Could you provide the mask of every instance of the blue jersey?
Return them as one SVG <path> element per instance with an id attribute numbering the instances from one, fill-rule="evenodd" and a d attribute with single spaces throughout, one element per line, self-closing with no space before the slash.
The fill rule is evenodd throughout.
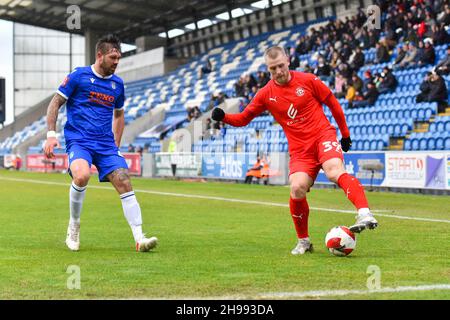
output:
<path id="1" fill-rule="evenodd" d="M 125 96 L 124 93 L 124 87 L 122 79 L 115 75 L 103 77 L 95 71 L 93 66 L 86 66 L 77 68 L 65 78 L 63 82 L 58 89 L 57 93 L 66 99 L 67 119 L 64 130 L 65 139 L 67 144 L 75 140 L 84 141 L 88 142 L 93 141 L 114 142 L 114 136 L 112 129 L 113 109 L 123 109 Z"/>

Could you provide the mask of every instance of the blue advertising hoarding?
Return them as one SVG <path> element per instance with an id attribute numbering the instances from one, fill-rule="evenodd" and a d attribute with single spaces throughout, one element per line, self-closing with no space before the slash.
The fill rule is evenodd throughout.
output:
<path id="1" fill-rule="evenodd" d="M 217 153 L 215 154 L 203 154 L 202 159 L 202 176 L 212 178 L 221 179 L 244 180 L 248 169 L 252 167 L 256 161 L 256 153 Z"/>
<path id="2" fill-rule="evenodd" d="M 367 186 L 371 184 L 372 171 L 363 169 L 363 166 L 368 165 L 382 165 L 383 168 L 385 168 L 385 153 L 380 152 L 376 152 L 372 153 L 369 152 L 365 153 L 345 153 L 344 158 L 346 171 L 350 174 L 358 178 L 362 184 Z M 385 170 L 374 171 L 373 183 L 374 186 L 380 186 L 383 182 L 385 178 Z M 331 183 L 327 178 L 322 169 L 317 178 L 316 182 L 323 183 Z"/>

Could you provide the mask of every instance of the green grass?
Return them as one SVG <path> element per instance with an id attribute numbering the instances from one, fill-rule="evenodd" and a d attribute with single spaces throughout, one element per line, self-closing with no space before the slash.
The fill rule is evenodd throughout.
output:
<path id="1" fill-rule="evenodd" d="M 368 276 L 366 272 L 369 265 L 377 265 L 381 270 L 381 287 L 387 287 L 450 284 L 450 223 L 443 223 L 397 219 L 390 217 L 378 217 L 380 227 L 374 231 L 366 231 L 357 237 L 357 248 L 349 257 L 333 257 L 324 246 L 325 233 L 334 225 L 350 225 L 354 220 L 354 214 L 310 210 L 310 235 L 315 246 L 315 253 L 299 257 L 290 255 L 290 251 L 296 243 L 294 230 L 288 208 L 213 200 L 179 197 L 136 192 L 143 212 L 144 231 L 159 238 L 160 243 L 154 252 L 143 254 L 135 252 L 130 229 L 123 215 L 119 198 L 114 190 L 92 188 L 92 186 L 112 187 L 108 184 L 99 184 L 95 175 L 90 181 L 82 215 L 81 248 L 80 252 L 69 252 L 64 243 L 68 219 L 68 193 L 70 181 L 68 175 L 27 173 L 0 171 L 1 230 L 0 235 L 0 299 L 48 299 L 163 298 L 172 299 L 183 298 L 234 297 L 257 298 L 267 292 L 299 292 L 315 290 L 365 290 Z M 138 179 L 133 180 L 134 189 L 185 194 L 211 196 L 287 204 L 290 189 L 283 187 Z M 383 214 L 450 220 L 449 196 L 427 196 L 375 192 L 367 194 L 373 210 L 389 210 Z M 418 292 L 382 293 L 342 296 L 327 296 L 322 299 L 450 299 L 450 290 L 431 290 Z M 318 208 L 353 209 L 341 190 L 325 189 L 313 189 L 308 195 L 310 207 Z M 67 290 L 67 267 L 75 264 L 81 269 L 81 290 Z M 59 183 L 65 185 L 37 184 L 6 179 L 30 179 L 38 181 Z"/>

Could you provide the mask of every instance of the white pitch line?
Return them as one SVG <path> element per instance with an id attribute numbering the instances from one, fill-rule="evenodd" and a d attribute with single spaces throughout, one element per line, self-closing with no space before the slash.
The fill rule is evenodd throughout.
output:
<path id="1" fill-rule="evenodd" d="M 289 205 L 285 204 L 270 202 L 266 202 L 219 197 L 213 196 L 209 196 L 164 192 L 149 190 L 135 189 L 134 191 L 136 192 L 159 195 L 198 199 L 213 200 L 249 204 L 282 207 L 289 207 Z M 450 223 L 450 220 L 427 218 L 413 217 L 394 215 L 377 213 L 377 216 L 399 219 L 408 220 L 431 222 Z M 0 177 L 0 180 L 31 183 L 62 186 L 69 187 L 69 185 L 65 183 L 28 179 L 8 178 Z M 310 209 L 325 212 L 355 214 L 355 211 L 351 210 L 334 209 L 315 207 L 310 207 Z M 89 186 L 89 188 L 107 190 L 114 190 L 114 187 L 93 186 Z M 377 212 L 374 209 L 373 212 Z"/>
<path id="2" fill-rule="evenodd" d="M 433 285 L 407 286 L 394 287 L 394 288 L 389 287 L 377 289 L 369 290 L 327 290 L 315 291 L 293 292 L 280 292 L 268 293 L 260 294 L 259 297 L 263 299 L 272 299 L 277 298 L 281 299 L 286 298 L 295 298 L 318 297 L 345 296 L 350 295 L 363 295 L 377 293 L 393 293 L 406 292 L 421 291 L 444 290 L 450 290 L 450 284 L 435 284 Z"/>
<path id="3" fill-rule="evenodd" d="M 173 298 L 161 297 L 137 297 L 131 299 L 154 299 L 158 300 L 165 299 L 188 300 L 239 300 L 272 299 L 285 299 L 292 298 L 290 299 L 313 298 L 330 297 L 354 295 L 366 295 L 384 293 L 397 293 L 406 292 L 427 291 L 450 290 L 450 284 L 433 284 L 431 285 L 407 286 L 391 287 L 369 290 L 368 289 L 362 290 L 323 290 L 311 291 L 289 292 L 273 292 L 250 295 L 211 296 L 203 297 L 177 297 Z"/>

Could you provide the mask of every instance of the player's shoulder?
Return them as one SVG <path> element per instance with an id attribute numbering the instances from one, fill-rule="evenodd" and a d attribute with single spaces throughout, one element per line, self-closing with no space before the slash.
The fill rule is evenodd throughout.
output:
<path id="1" fill-rule="evenodd" d="M 119 84 L 123 85 L 124 83 L 123 79 L 115 74 L 113 74 L 111 78 L 111 80 L 112 80 L 118 83 Z"/>
<path id="2" fill-rule="evenodd" d="M 311 73 L 297 71 L 293 71 L 293 72 L 299 80 L 319 80 L 319 79 L 315 74 Z"/>

